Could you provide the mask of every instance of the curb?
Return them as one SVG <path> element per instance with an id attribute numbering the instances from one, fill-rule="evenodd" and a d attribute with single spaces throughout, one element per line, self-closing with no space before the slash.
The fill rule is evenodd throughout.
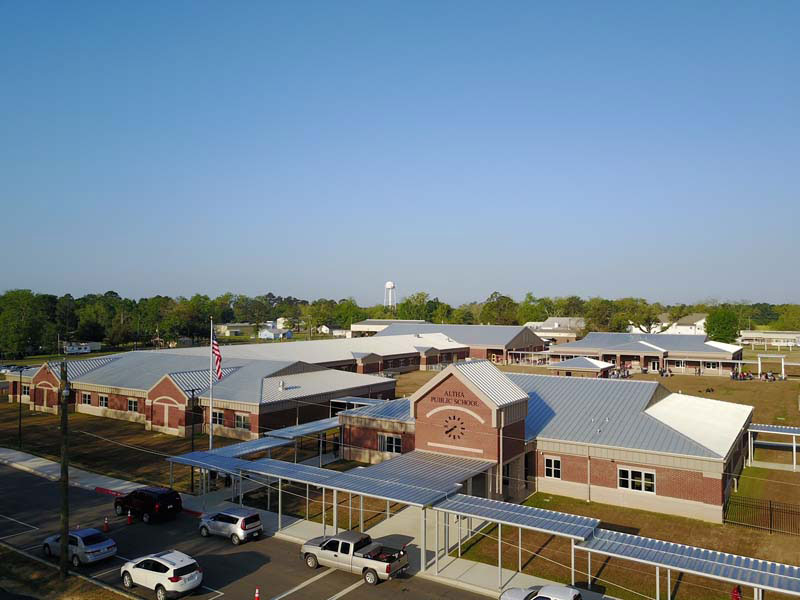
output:
<path id="1" fill-rule="evenodd" d="M 436 575 L 427 571 L 423 572 L 408 570 L 409 575 L 438 583 L 446 586 L 460 589 L 496 599 L 500 598 L 500 592 L 460 581 Z"/>
<path id="2" fill-rule="evenodd" d="M 141 600 L 141 597 L 116 588 L 110 585 L 98 580 L 76 572 L 71 569 L 68 572 L 69 574 L 120 596 L 128 598 L 132 600 Z M 57 570 L 60 567 L 44 559 L 28 552 L 17 548 L 1 540 L 0 541 L 0 546 L 8 550 L 16 553 L 46 566 Z"/>

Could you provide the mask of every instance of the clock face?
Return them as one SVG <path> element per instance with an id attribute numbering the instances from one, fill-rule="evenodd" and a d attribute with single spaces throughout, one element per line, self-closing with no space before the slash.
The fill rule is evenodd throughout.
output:
<path id="1" fill-rule="evenodd" d="M 466 431 L 466 428 L 461 418 L 457 416 L 451 415 L 444 420 L 444 435 L 453 440 L 460 440 L 464 435 Z"/>

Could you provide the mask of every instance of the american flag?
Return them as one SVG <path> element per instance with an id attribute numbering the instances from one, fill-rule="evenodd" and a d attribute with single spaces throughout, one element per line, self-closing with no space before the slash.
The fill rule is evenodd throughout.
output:
<path id="1" fill-rule="evenodd" d="M 216 337 L 212 332 L 212 341 L 211 348 L 212 354 L 214 358 L 214 363 L 217 380 L 221 380 L 223 376 L 222 367 L 221 368 L 222 357 L 219 345 L 216 339 Z"/>

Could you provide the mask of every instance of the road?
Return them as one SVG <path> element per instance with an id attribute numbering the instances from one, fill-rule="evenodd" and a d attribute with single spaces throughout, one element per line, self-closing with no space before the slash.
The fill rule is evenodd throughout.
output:
<path id="1" fill-rule="evenodd" d="M 251 600 L 257 586 L 262 600 L 351 600 L 365 599 L 396 600 L 400 598 L 477 600 L 485 597 L 423 579 L 409 577 L 368 587 L 359 576 L 330 569 L 309 570 L 299 558 L 297 544 L 269 537 L 235 547 L 221 537 L 201 538 L 197 532 L 197 519 L 183 513 L 174 521 L 149 525 L 136 521 L 129 526 L 125 519 L 114 516 L 112 497 L 76 488 L 70 488 L 71 527 L 101 527 L 106 515 L 111 526 L 110 536 L 117 542 L 119 557 L 95 565 L 82 567 L 80 571 L 121 589 L 119 569 L 125 559 L 174 548 L 194 557 L 204 571 L 204 586 L 191 597 L 198 600 Z M 34 553 L 41 553 L 41 541 L 59 529 L 59 484 L 0 465 L 0 540 Z M 154 593 L 136 588 L 134 592 L 146 598 L 154 598 Z"/>

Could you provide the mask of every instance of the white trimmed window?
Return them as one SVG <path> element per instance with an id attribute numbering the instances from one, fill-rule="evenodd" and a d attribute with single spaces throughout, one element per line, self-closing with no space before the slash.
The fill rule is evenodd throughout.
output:
<path id="1" fill-rule="evenodd" d="M 81 396 L 81 400 L 82 404 L 87 405 L 91 405 L 91 394 L 86 392 L 82 392 Z"/>
<path id="2" fill-rule="evenodd" d="M 212 413 L 212 424 L 221 426 L 224 425 L 224 411 L 213 410 Z"/>
<path id="3" fill-rule="evenodd" d="M 131 412 L 138 412 L 138 399 L 133 398 L 129 398 L 128 401 L 128 411 Z"/>
<path id="4" fill-rule="evenodd" d="M 25 384 L 23 384 L 22 387 L 22 395 L 25 396 L 27 395 L 28 397 L 30 394 L 30 386 Z"/>
<path id="5" fill-rule="evenodd" d="M 99 397 L 98 404 L 99 406 L 104 408 L 108 408 L 108 396 L 106 395 L 100 394 Z"/>
<path id="6" fill-rule="evenodd" d="M 400 454 L 402 453 L 402 437 L 398 436 L 383 434 L 379 434 L 378 443 L 379 441 L 379 451 Z"/>
<path id="7" fill-rule="evenodd" d="M 250 414 L 235 414 L 235 427 L 238 429 L 243 429 L 250 430 L 251 426 L 250 421 Z"/>
<path id="8" fill-rule="evenodd" d="M 651 493 L 655 494 L 656 490 L 656 477 L 655 472 L 629 468 L 625 467 L 618 467 L 618 488 L 641 492 Z"/>
<path id="9" fill-rule="evenodd" d="M 550 457 L 545 457 L 545 477 L 548 478 L 561 479 L 561 462 L 560 458 Z"/>
<path id="10" fill-rule="evenodd" d="M 718 369 L 720 363 L 716 362 L 705 362 L 704 364 L 704 368 L 707 369 Z"/>

